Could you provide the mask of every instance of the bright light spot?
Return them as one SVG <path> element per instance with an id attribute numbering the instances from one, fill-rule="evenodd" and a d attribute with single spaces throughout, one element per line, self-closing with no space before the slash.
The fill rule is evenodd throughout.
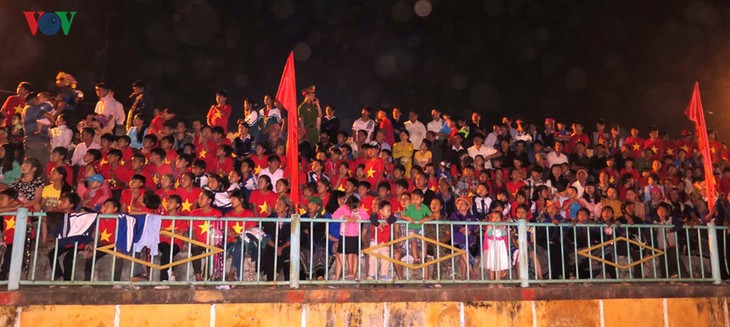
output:
<path id="1" fill-rule="evenodd" d="M 432 5 L 430 1 L 428 0 L 420 0 L 416 2 L 414 6 L 414 10 L 417 15 L 421 17 L 426 17 L 431 14 L 432 9 Z"/>

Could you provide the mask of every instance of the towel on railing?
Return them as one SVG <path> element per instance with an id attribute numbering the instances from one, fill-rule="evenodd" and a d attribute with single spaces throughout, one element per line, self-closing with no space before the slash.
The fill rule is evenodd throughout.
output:
<path id="1" fill-rule="evenodd" d="M 141 224 L 143 225 L 140 236 L 134 244 L 135 252 L 140 253 L 146 246 L 150 251 L 150 255 L 157 255 L 160 237 L 161 221 L 161 216 L 154 214 L 147 214 L 145 218 L 141 220 Z M 140 224 L 139 218 L 136 224 Z"/>
<path id="2" fill-rule="evenodd" d="M 132 250 L 132 247 L 135 242 L 135 235 L 141 235 L 141 233 L 135 233 L 135 229 L 137 218 L 133 215 L 123 214 L 119 214 L 117 221 L 117 226 L 116 249 L 121 252 L 125 254 L 130 254 Z"/>
<path id="3" fill-rule="evenodd" d="M 126 254 L 130 254 L 134 248 L 134 252 L 141 252 L 144 247 L 150 248 L 150 255 L 158 255 L 159 236 L 161 225 L 161 216 L 153 214 L 141 214 L 137 215 L 123 214 L 118 215 L 118 235 L 122 236 L 116 238 L 116 246 L 117 250 Z"/>
<path id="4" fill-rule="evenodd" d="M 59 244 L 63 246 L 77 242 L 81 244 L 93 242 L 92 235 L 98 214 L 96 213 L 69 213 L 64 215 L 62 229 L 56 234 Z"/>

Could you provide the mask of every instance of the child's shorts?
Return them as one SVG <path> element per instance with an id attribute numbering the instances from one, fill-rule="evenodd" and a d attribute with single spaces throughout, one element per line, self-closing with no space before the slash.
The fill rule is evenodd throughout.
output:
<path id="1" fill-rule="evenodd" d="M 346 254 L 358 254 L 360 249 L 359 244 L 359 238 L 356 236 L 346 236 L 341 238 L 338 244 L 338 252 Z"/>

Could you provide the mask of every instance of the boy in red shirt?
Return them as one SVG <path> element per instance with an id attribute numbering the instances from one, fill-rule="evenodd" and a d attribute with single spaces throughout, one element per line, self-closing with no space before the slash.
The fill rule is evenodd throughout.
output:
<path id="1" fill-rule="evenodd" d="M 190 172 L 186 172 L 180 177 L 179 184 L 180 184 L 176 191 L 176 192 L 182 199 L 180 212 L 186 215 L 190 215 L 193 209 L 197 208 L 197 200 L 201 191 L 199 187 L 194 187 L 193 183 L 195 176 Z"/>
<path id="2" fill-rule="evenodd" d="M 215 95 L 216 104 L 211 106 L 207 114 L 207 124 L 210 126 L 219 126 L 223 128 L 224 134 L 227 130 L 228 122 L 231 111 L 231 106 L 227 104 L 227 99 L 228 95 L 226 91 L 218 90 Z"/>
<path id="3" fill-rule="evenodd" d="M 370 248 L 391 241 L 391 231 L 392 225 L 396 222 L 396 218 L 392 213 L 392 207 L 389 201 L 381 201 L 378 205 L 378 211 L 370 216 L 371 230 L 371 235 Z M 377 280 L 386 281 L 392 280 L 389 274 L 390 263 L 386 260 L 377 258 L 370 254 L 369 259 L 368 280 L 372 280 L 376 278 L 376 269 L 379 264 L 379 267 Z M 373 251 L 386 257 L 390 257 L 390 247 L 382 247 Z"/>
<path id="4" fill-rule="evenodd" d="M 195 240 L 219 247 L 220 244 L 216 244 L 217 240 L 213 239 L 210 232 L 213 228 L 218 233 L 223 233 L 223 229 L 220 225 L 220 220 L 196 220 L 192 222 L 192 233 Z M 212 191 L 205 190 L 200 193 L 197 201 L 199 208 L 192 211 L 189 216 L 196 217 L 206 217 L 219 218 L 223 216 L 218 209 L 213 208 L 212 205 L 215 196 Z M 196 281 L 203 281 L 201 261 L 196 259 L 192 264 Z M 193 257 L 204 252 L 203 247 L 193 245 L 190 250 Z"/>
<path id="5" fill-rule="evenodd" d="M 68 158 L 68 150 L 63 147 L 56 147 L 51 151 L 50 161 L 46 167 L 46 176 L 50 176 L 53 169 L 60 166 L 64 167 L 68 173 L 66 177 L 66 181 L 69 185 L 73 185 L 73 171 L 71 167 L 67 162 Z"/>
<path id="6" fill-rule="evenodd" d="M 25 106 L 25 99 L 26 95 L 30 92 L 32 87 L 29 82 L 20 82 L 16 90 L 16 95 L 12 95 L 7 98 L 0 110 L 0 116 L 4 117 L 2 127 L 9 127 L 12 125 L 13 117 L 16 113 L 21 113 Z"/>
<path id="7" fill-rule="evenodd" d="M 173 257 L 179 253 L 183 246 L 182 240 L 176 238 L 166 237 L 161 236 L 159 245 L 160 257 L 160 265 L 165 265 L 170 263 Z M 173 219 L 163 219 L 161 225 L 161 230 L 184 236 L 189 232 L 189 221 L 185 219 L 175 219 L 173 224 Z M 179 195 L 173 194 L 165 199 L 166 205 L 164 208 L 169 216 L 178 216 L 185 215 L 179 210 L 181 209 L 182 199 Z M 165 281 L 169 280 L 169 269 L 160 270 L 160 281 Z M 158 288 L 165 288 L 164 287 L 155 287 Z"/>
<path id="8" fill-rule="evenodd" d="M 158 115 L 153 118 L 148 129 L 148 135 L 153 135 L 157 137 L 162 137 L 162 131 L 165 123 L 175 117 L 175 113 L 169 108 L 165 108 L 160 110 Z"/>
<path id="9" fill-rule="evenodd" d="M 131 212 L 137 210 L 145 206 L 142 203 L 142 198 L 144 191 L 143 187 L 146 182 L 146 177 L 139 174 L 134 174 L 129 183 L 129 188 L 122 191 L 120 199 L 121 208 L 120 209 L 121 212 Z"/>
<path id="10" fill-rule="evenodd" d="M 97 241 L 97 247 L 99 247 L 111 244 L 115 244 L 115 238 L 117 231 L 117 217 L 112 218 L 98 218 L 98 225 L 94 237 Z M 92 270 L 93 266 L 98 266 L 98 260 L 107 255 L 107 253 L 98 251 L 94 252 L 92 244 L 86 244 L 86 253 L 96 253 L 94 258 L 87 257 L 85 264 L 85 271 L 84 280 L 89 282 L 92 278 Z M 121 205 L 117 199 L 112 198 L 105 200 L 101 208 L 100 214 L 118 214 Z M 113 281 L 120 281 L 124 260 L 117 259 L 114 264 Z"/>
<path id="11" fill-rule="evenodd" d="M 233 281 L 238 280 L 243 280 L 243 271 L 242 260 L 244 247 L 244 243 L 240 236 L 249 228 L 258 226 L 258 223 L 254 221 L 227 221 L 227 227 L 228 231 L 227 238 L 228 247 L 232 261 L 231 267 L 228 275 L 228 279 Z M 239 189 L 231 191 L 230 198 L 233 209 L 226 214 L 226 217 L 233 218 L 254 218 L 254 213 L 244 208 L 244 192 Z M 249 262 L 254 258 L 247 258 Z M 246 274 L 247 276 L 256 275 L 255 274 Z M 254 280 L 247 277 L 247 280 Z"/>

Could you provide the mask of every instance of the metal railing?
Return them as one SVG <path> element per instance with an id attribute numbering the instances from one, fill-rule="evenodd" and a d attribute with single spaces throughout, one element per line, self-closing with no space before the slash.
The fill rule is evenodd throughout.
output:
<path id="1" fill-rule="evenodd" d="M 373 227 L 369 221 L 350 222 L 329 218 L 250 218 L 162 217 L 172 223 L 183 222 L 187 229 L 170 231 L 183 237 L 193 238 L 195 228 L 208 228 L 207 239 L 198 245 L 183 241 L 176 254 L 173 240 L 168 241 L 168 247 L 155 256 L 143 251 L 134 255 L 135 261 L 106 252 L 110 246 L 102 241 L 97 220 L 93 242 L 85 245 L 75 244 L 64 246 L 56 239 L 51 243 L 41 243 L 41 231 L 47 219 L 46 213 L 31 213 L 22 208 L 1 215 L 15 215 L 15 231 L 7 281 L 8 289 L 16 290 L 22 285 L 152 285 L 156 286 L 191 285 L 228 287 L 239 285 L 276 285 L 297 288 L 301 285 L 375 284 L 447 284 L 476 283 L 494 285 L 513 284 L 528 288 L 531 284 L 572 283 L 698 282 L 719 284 L 730 268 L 727 258 L 728 227 L 704 226 L 574 224 L 533 223 L 522 220 L 514 222 L 472 222 L 441 220 L 416 225 L 404 221 Z M 117 219 L 117 215 L 99 215 L 97 219 Z M 170 276 L 167 280 L 159 280 L 164 273 Z M 352 233 L 356 224 L 357 234 Z"/>

